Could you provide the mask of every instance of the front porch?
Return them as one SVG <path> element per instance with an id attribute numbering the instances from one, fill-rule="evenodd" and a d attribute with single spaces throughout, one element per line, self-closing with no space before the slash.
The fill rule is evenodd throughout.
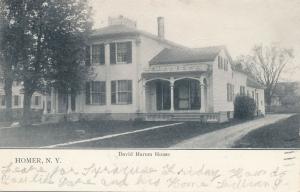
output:
<path id="1" fill-rule="evenodd" d="M 199 78 L 193 77 L 181 76 L 183 77 L 172 77 L 159 77 L 148 79 L 144 78 L 144 109 L 145 113 L 171 113 L 175 112 L 180 113 L 208 113 L 212 112 L 210 105 L 209 94 L 209 85 L 206 76 L 200 76 Z"/>

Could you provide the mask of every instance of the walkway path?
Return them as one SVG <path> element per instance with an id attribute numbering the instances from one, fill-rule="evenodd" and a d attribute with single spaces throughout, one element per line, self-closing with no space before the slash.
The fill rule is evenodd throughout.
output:
<path id="1" fill-rule="evenodd" d="M 251 131 L 252 131 L 259 128 L 276 122 L 285 119 L 293 115 L 291 114 L 270 114 L 272 115 L 268 115 L 264 118 L 262 118 L 251 121 L 233 126 L 220 130 L 219 130 L 201 135 L 184 141 L 177 144 L 171 147 L 172 148 L 229 148 L 233 146 L 235 142 L 244 136 Z"/>

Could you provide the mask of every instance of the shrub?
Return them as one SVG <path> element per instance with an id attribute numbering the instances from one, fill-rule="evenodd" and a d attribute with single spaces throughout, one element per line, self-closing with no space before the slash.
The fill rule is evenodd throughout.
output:
<path id="1" fill-rule="evenodd" d="M 234 118 L 241 119 L 246 119 L 253 118 L 255 113 L 256 107 L 256 105 L 254 99 L 250 97 L 246 96 L 238 96 L 235 98 L 234 105 Z"/>

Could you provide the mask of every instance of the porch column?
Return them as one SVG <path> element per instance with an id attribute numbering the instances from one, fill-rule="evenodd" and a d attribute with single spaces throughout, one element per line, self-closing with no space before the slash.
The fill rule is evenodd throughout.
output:
<path id="1" fill-rule="evenodd" d="M 44 109 L 43 110 L 43 114 L 47 114 L 47 105 L 48 107 L 47 101 L 47 97 L 45 94 L 43 97 L 44 106 L 43 104 Z"/>
<path id="2" fill-rule="evenodd" d="M 54 87 L 51 87 L 51 113 L 54 114 L 56 113 L 56 104 L 55 99 L 56 99 L 55 95 L 55 91 Z"/>
<path id="3" fill-rule="evenodd" d="M 171 77 L 170 86 L 170 95 L 171 99 L 170 97 L 171 102 L 170 111 L 173 112 L 174 112 L 174 78 Z"/>
<path id="4" fill-rule="evenodd" d="M 72 113 L 71 102 L 71 95 L 72 94 L 68 93 L 68 105 L 67 112 L 68 114 Z"/>
<path id="5" fill-rule="evenodd" d="M 204 89 L 204 85 L 205 87 L 204 82 L 203 84 L 200 80 L 200 92 L 201 96 L 199 97 L 201 97 L 200 102 L 201 100 L 201 105 L 200 112 L 203 113 L 205 112 L 205 102 Z"/>
<path id="6" fill-rule="evenodd" d="M 142 91 L 143 105 L 143 112 L 146 113 L 147 113 L 147 101 L 146 98 L 147 100 L 146 96 L 147 98 L 146 93 L 147 87 L 145 81 L 144 83 L 144 79 L 143 82 L 142 87 L 143 87 Z"/>

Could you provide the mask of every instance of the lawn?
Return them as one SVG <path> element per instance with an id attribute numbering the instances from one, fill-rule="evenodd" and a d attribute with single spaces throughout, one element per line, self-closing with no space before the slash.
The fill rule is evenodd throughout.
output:
<path id="1" fill-rule="evenodd" d="M 87 121 L 85 122 L 73 122 L 53 124 L 35 126 L 14 128 L 4 129 L 0 130 L 0 147 L 39 147 L 81 140 L 108 135 L 147 128 L 152 126 L 169 124 L 174 122 L 146 122 L 138 121 L 140 122 L 130 121 Z M 76 145 L 63 147 L 66 148 L 134 148 L 162 148 L 167 147 L 187 139 L 212 131 L 240 123 L 238 120 L 220 124 L 205 124 L 198 122 L 186 122 L 182 124 L 158 129 L 125 135 L 99 141 L 78 144 Z"/>
<path id="2" fill-rule="evenodd" d="M 235 143 L 235 148 L 300 148 L 300 137 L 299 133 L 300 125 L 300 113 L 285 120 L 280 121 L 276 123 L 263 127 L 251 132 L 241 139 Z"/>

